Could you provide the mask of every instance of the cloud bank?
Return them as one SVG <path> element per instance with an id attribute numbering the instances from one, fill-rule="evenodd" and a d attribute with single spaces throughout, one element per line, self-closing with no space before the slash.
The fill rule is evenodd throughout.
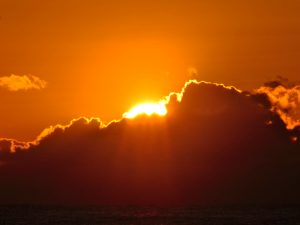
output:
<path id="1" fill-rule="evenodd" d="M 277 112 L 272 109 L 272 103 L 265 93 L 246 93 L 235 88 L 213 83 L 191 81 L 186 84 L 181 93 L 172 93 L 164 99 L 168 112 L 167 116 L 140 116 L 133 119 L 124 118 L 106 125 L 96 118 L 82 118 L 76 119 L 66 126 L 58 125 L 45 130 L 35 141 L 26 143 L 3 139 L 0 143 L 0 198 L 2 203 L 85 203 L 108 204 L 193 204 L 274 203 L 300 203 L 300 160 L 299 125 L 290 130 L 286 130 L 286 125 Z"/>
<path id="2" fill-rule="evenodd" d="M 42 89 L 46 87 L 47 82 L 43 80 L 36 76 L 30 75 L 22 75 L 24 76 L 17 75 L 11 74 L 13 75 L 0 77 L 0 87 L 8 89 L 10 91 L 14 91 L 27 90 L 34 89 L 38 90 Z"/>

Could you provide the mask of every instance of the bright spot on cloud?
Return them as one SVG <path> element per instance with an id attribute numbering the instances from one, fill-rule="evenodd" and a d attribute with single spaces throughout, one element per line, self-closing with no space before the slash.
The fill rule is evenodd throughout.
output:
<path id="1" fill-rule="evenodd" d="M 148 103 L 140 104 L 131 109 L 130 111 L 123 114 L 123 117 L 126 118 L 134 118 L 139 115 L 149 115 L 147 116 L 156 115 L 163 116 L 167 114 L 167 110 L 165 104 L 166 103 L 160 102 L 158 103 Z"/>

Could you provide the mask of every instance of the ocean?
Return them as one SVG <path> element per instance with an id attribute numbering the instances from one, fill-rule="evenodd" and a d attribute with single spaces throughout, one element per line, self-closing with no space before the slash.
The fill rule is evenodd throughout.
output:
<path id="1" fill-rule="evenodd" d="M 243 206 L 219 207 L 201 207 L 197 206 L 191 207 L 134 207 L 135 206 L 125 207 L 83 206 L 60 206 L 16 205 L 4 205 L 0 207 L 0 224 L 3 225 L 94 225 L 98 224 L 109 225 L 186 225 L 190 224 L 201 225 L 300 225 L 300 207 L 296 206 L 266 207 Z"/>

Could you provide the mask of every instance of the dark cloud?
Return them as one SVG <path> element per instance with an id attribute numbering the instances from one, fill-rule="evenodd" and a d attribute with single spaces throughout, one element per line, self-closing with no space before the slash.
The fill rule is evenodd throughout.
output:
<path id="1" fill-rule="evenodd" d="M 15 153 L 10 153 L 11 141 L 1 140 L 0 186 L 1 186 L 0 198 L 2 202 L 59 203 L 137 204 L 176 204 L 259 203 L 300 203 L 299 183 L 300 166 L 299 129 L 287 130 L 284 123 L 278 114 L 270 109 L 271 104 L 264 93 L 249 94 L 231 87 L 203 82 L 188 82 L 181 95 L 173 93 L 169 96 L 167 105 L 168 113 L 166 117 L 152 116 L 141 116 L 134 119 L 122 119 L 105 126 L 97 119 L 89 119 L 81 118 L 73 121 L 67 126 L 58 126 L 48 129 L 35 141 L 23 146 L 19 145 L 14 148 Z"/>

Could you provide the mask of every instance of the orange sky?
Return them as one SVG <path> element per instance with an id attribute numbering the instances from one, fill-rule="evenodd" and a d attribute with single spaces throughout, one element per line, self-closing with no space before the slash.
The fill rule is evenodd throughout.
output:
<path id="1" fill-rule="evenodd" d="M 123 1 L 118 0 L 106 1 L 79 1 L 71 0 L 33 1 L 0 0 L 0 47 L 1 51 L 0 70 L 0 78 L 12 75 L 33 75 L 47 82 L 46 86 L 39 89 L 13 91 L 0 87 L 1 109 L 0 137 L 8 137 L 23 140 L 31 140 L 45 128 L 52 124 L 65 123 L 79 116 L 95 116 L 107 121 L 121 117 L 123 113 L 139 102 L 154 101 L 172 91 L 178 91 L 189 77 L 189 68 L 196 68 L 198 72 L 197 79 L 234 85 L 242 89 L 252 89 L 279 75 L 286 77 L 294 81 L 299 80 L 300 36 L 300 2 L 296 0 L 253 1 L 249 2 L 212 0 L 207 2 L 197 0 L 173 1 L 139 1 L 135 0 Z"/>

